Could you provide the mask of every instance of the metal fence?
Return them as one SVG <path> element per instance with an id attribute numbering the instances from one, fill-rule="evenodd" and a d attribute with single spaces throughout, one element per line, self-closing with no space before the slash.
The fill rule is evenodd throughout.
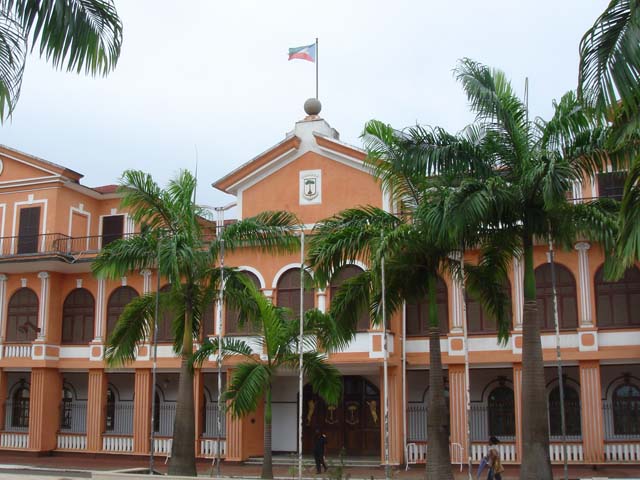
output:
<path id="1" fill-rule="evenodd" d="M 87 401 L 74 401 L 67 405 L 61 404 L 61 415 L 60 430 L 66 433 L 86 433 L 86 423 Z"/>
<path id="2" fill-rule="evenodd" d="M 221 430 L 218 434 L 217 427 L 217 414 L 218 412 L 217 403 L 206 403 L 203 437 L 209 438 L 226 437 L 226 417 L 224 409 L 220 412 L 221 418 Z"/>
<path id="3" fill-rule="evenodd" d="M 111 425 L 107 421 L 107 426 L 106 433 L 116 435 L 133 435 L 134 406 L 133 402 L 116 402 L 113 409 L 113 417 L 110 419 Z"/>
<path id="4" fill-rule="evenodd" d="M 614 412 L 614 407 L 613 402 L 609 400 L 605 400 L 603 403 L 603 412 L 605 432 L 605 440 L 611 441 L 622 440 L 640 440 L 640 412 L 629 412 L 628 416 L 636 420 L 627 426 L 635 429 L 639 433 L 626 434 L 616 433 L 615 429 Z"/>

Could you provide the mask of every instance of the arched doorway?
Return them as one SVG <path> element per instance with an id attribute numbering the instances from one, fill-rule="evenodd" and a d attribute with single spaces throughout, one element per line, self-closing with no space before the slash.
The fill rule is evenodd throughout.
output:
<path id="1" fill-rule="evenodd" d="M 380 438 L 382 415 L 379 389 L 365 378 L 358 376 L 343 376 L 343 393 L 342 398 L 336 406 L 327 405 L 322 398 L 314 394 L 310 385 L 306 385 L 304 389 L 303 428 L 303 453 L 311 453 L 313 448 L 313 442 L 316 429 L 321 430 L 327 437 L 326 453 L 332 455 L 338 455 L 343 447 L 347 456 L 380 456 Z"/>

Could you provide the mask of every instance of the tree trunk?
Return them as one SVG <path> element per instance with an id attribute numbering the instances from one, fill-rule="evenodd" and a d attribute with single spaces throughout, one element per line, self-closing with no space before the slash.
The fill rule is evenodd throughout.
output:
<path id="1" fill-rule="evenodd" d="M 193 376 L 188 361 L 193 352 L 192 324 L 193 320 L 192 305 L 188 301 L 185 306 L 185 327 L 183 339 L 181 366 L 179 377 L 179 385 L 174 423 L 173 438 L 169 467 L 168 471 L 169 475 L 196 476 L 195 451 L 195 419 L 194 396 L 194 385 Z"/>
<path id="2" fill-rule="evenodd" d="M 549 454 L 549 436 L 547 402 L 540 330 L 537 315 L 536 292 L 535 278 L 533 264 L 533 247 L 531 238 L 524 238 L 524 300 L 523 323 L 522 374 L 522 452 L 520 480 L 553 480 Z"/>
<path id="3" fill-rule="evenodd" d="M 263 463 L 261 475 L 261 479 L 273 479 L 272 462 L 272 416 L 271 393 L 271 383 L 269 383 L 265 395 L 264 429 L 264 450 Z"/>
<path id="4" fill-rule="evenodd" d="M 428 441 L 426 471 L 428 480 L 453 480 L 450 457 L 447 409 L 445 403 L 443 373 L 440 345 L 440 331 L 437 312 L 436 295 L 436 279 L 433 275 L 429 280 L 428 298 L 429 302 L 430 345 L 429 354 L 430 361 L 429 368 L 429 397 L 427 424 L 427 435 Z"/>

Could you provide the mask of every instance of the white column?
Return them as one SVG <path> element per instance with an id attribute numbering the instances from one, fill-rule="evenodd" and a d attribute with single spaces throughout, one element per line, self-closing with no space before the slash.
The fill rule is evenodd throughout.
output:
<path id="1" fill-rule="evenodd" d="M 317 292 L 318 308 L 322 313 L 326 313 L 326 289 L 318 289 Z"/>
<path id="2" fill-rule="evenodd" d="M 103 339 L 103 326 L 105 315 L 105 302 L 106 280 L 104 279 L 98 279 L 97 286 L 97 296 L 96 300 L 95 321 L 94 323 L 95 327 L 94 337 L 94 341 L 100 343 Z"/>
<path id="3" fill-rule="evenodd" d="M 264 296 L 272 303 L 273 303 L 273 295 L 274 291 L 271 289 L 264 289 L 263 292 Z"/>
<path id="4" fill-rule="evenodd" d="M 578 268 L 580 288 L 580 298 L 581 326 L 593 326 L 591 294 L 591 287 L 589 266 L 588 251 L 591 245 L 587 242 L 579 242 L 574 247 L 578 252 Z"/>
<path id="5" fill-rule="evenodd" d="M 37 273 L 41 283 L 39 306 L 38 323 L 39 332 L 38 333 L 38 339 L 45 339 L 47 331 L 47 317 L 49 298 L 49 282 L 50 274 L 44 271 Z"/>
<path id="6" fill-rule="evenodd" d="M 515 312 L 514 319 L 515 321 L 514 330 L 522 330 L 523 310 L 523 302 L 524 304 L 523 288 L 524 274 L 523 257 L 513 257 L 513 290 L 515 294 L 513 301 L 515 308 Z"/>
<path id="7" fill-rule="evenodd" d="M 0 344 L 2 344 L 4 340 L 5 336 L 5 323 L 6 301 L 6 284 L 8 277 L 4 274 L 0 274 Z"/>
<path id="8" fill-rule="evenodd" d="M 463 317 L 463 304 L 464 300 L 463 295 L 463 287 L 460 280 L 454 277 L 452 279 L 452 293 L 451 298 L 452 304 L 451 308 L 452 314 L 452 323 L 451 332 L 460 334 L 463 333 L 462 325 Z M 455 251 L 449 257 L 458 262 L 462 259 L 462 253 L 459 251 Z"/>
<path id="9" fill-rule="evenodd" d="M 151 290 L 151 276 L 152 272 L 148 269 L 143 269 L 140 273 L 143 277 L 143 294 L 148 294 Z"/>

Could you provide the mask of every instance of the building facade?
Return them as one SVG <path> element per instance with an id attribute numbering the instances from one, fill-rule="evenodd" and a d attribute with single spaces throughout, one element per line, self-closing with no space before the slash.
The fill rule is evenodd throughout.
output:
<path id="1" fill-rule="evenodd" d="M 119 370 L 106 367 L 103 358 L 106 339 L 127 302 L 156 288 L 155 271 L 132 272 L 118 281 L 97 280 L 91 273 L 92 258 L 109 242 L 138 231 L 121 207 L 113 185 L 91 189 L 80 184 L 81 174 L 5 147 L 0 150 L 0 448 L 36 452 L 61 451 L 144 455 L 150 453 L 151 407 L 155 403 L 155 451 L 163 455 L 170 451 L 180 360 L 173 355 L 168 328 L 159 333 L 157 390 L 152 391 L 151 344 L 140 344 L 136 361 Z M 640 269 L 630 269 L 618 283 L 603 281 L 603 254 L 599 247 L 580 240 L 572 250 L 555 252 L 569 461 L 588 464 L 640 461 Z M 514 257 L 509 286 L 512 302 L 512 333 L 506 345 L 498 344 L 495 325 L 474 300 L 464 298 L 459 284 L 444 275 L 438 281 L 438 297 L 453 460 L 464 461 L 469 450 L 476 461 L 482 456 L 489 434 L 500 437 L 504 461 L 519 463 L 521 456 L 522 263 Z M 297 214 L 309 232 L 319 220 L 352 206 L 371 205 L 390 210 L 390 200 L 364 165 L 365 152 L 340 141 L 337 132 L 316 115 L 300 120 L 285 139 L 216 182 L 213 186 L 237 197 L 237 216 L 245 218 L 266 210 L 287 210 Z M 349 348 L 328 357 L 343 374 L 344 394 L 338 406 L 328 406 L 306 387 L 303 395 L 304 449 L 310 450 L 313 431 L 319 427 L 327 433 L 329 454 L 345 449 L 348 456 L 382 457 L 382 331 L 364 317 Z M 428 440 L 426 432 L 429 356 L 425 303 L 408 304 L 390 320 L 389 331 L 390 454 L 392 463 L 424 461 Z M 217 431 L 217 366 L 213 358 L 195 372 L 197 455 L 212 457 L 219 445 L 226 460 L 239 461 L 262 454 L 263 420 L 261 409 L 240 420 L 223 413 L 222 430 Z M 228 255 L 224 262 L 245 272 L 273 303 L 299 311 L 300 254 L 273 256 L 244 249 Z M 538 245 L 535 257 L 536 275 L 550 419 L 552 461 L 561 461 L 558 379 L 547 245 Z M 273 389 L 273 449 L 282 453 L 297 450 L 297 376 L 283 372 Z M 341 282 L 368 266 L 356 260 L 345 265 L 325 287 L 305 292 L 304 307 L 326 310 Z M 619 193 L 615 173 L 574 185 L 575 200 Z M 231 310 L 218 319 L 212 306 L 205 335 L 250 336 L 252 332 L 241 330 Z M 470 350 L 471 442 L 467 446 L 464 349 Z M 464 345 L 463 324 L 465 300 L 469 338 Z M 225 360 L 224 377 L 233 373 L 234 359 Z"/>

